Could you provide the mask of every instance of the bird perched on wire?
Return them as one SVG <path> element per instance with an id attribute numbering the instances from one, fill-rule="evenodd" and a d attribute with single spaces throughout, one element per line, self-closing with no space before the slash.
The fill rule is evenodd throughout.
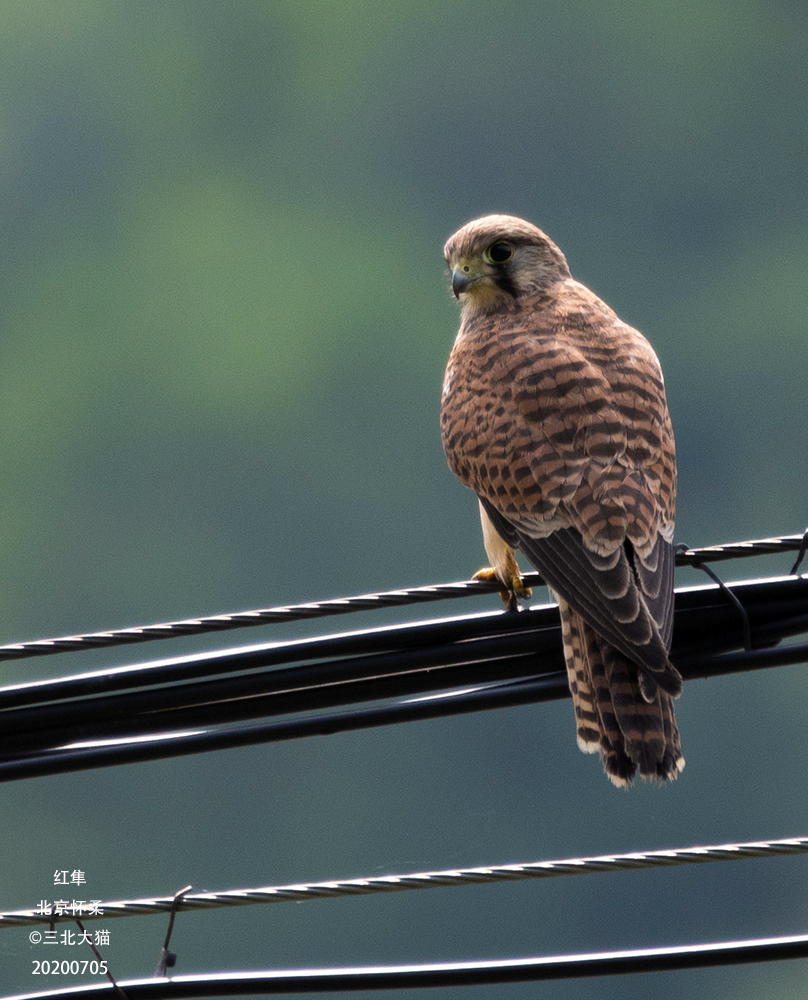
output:
<path id="1" fill-rule="evenodd" d="M 675 779 L 684 766 L 672 700 L 681 693 L 682 679 L 668 657 L 672 632 L 676 471 L 674 441 L 659 362 L 647 339 L 625 323 L 595 294 L 572 277 L 564 254 L 544 232 L 520 218 L 493 214 L 466 224 L 448 240 L 443 251 L 451 273 L 451 288 L 462 306 L 460 327 L 445 372 L 441 414 L 442 440 L 451 470 L 478 496 L 485 549 L 491 564 L 475 576 L 500 581 L 509 606 L 530 595 L 513 554 L 520 549 L 553 591 L 560 608 L 564 653 L 575 712 L 578 743 L 583 752 L 599 752 L 607 775 L 616 786 L 628 787 L 638 769 L 643 779 Z"/>

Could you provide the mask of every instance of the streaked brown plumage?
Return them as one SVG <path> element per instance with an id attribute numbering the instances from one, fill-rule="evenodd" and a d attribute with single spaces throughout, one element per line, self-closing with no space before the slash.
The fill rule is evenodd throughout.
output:
<path id="1" fill-rule="evenodd" d="M 559 601 L 565 655 L 581 750 L 600 753 L 607 775 L 617 786 L 628 786 L 637 771 L 645 778 L 674 779 L 684 765 L 672 702 L 681 690 L 681 677 L 668 659 L 673 617 L 673 535 L 676 487 L 675 448 L 659 362 L 649 343 L 586 287 L 573 279 L 561 250 L 538 228 L 516 217 L 494 215 L 470 222 L 450 238 L 444 248 L 456 297 L 462 301 L 461 325 L 446 368 L 441 415 L 443 443 L 451 470 L 479 497 L 485 547 L 492 566 L 479 575 L 500 580 L 514 601 L 529 594 L 520 577 L 513 551 L 520 549 L 542 575 Z"/>

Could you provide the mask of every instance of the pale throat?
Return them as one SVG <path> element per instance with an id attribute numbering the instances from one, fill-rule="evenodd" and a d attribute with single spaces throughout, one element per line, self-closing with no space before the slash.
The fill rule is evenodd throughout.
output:
<path id="1" fill-rule="evenodd" d="M 463 294 L 462 303 L 462 312 L 467 315 L 474 315 L 480 313 L 489 313 L 512 301 L 512 297 L 490 280 L 484 279 Z"/>

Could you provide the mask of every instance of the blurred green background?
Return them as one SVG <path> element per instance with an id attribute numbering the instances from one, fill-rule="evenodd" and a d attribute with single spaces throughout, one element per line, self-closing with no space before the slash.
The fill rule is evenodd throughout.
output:
<path id="1" fill-rule="evenodd" d="M 483 561 L 475 501 L 446 470 L 437 427 L 439 385 L 458 319 L 440 256 L 443 240 L 468 219 L 497 210 L 524 216 L 542 226 L 567 253 L 573 272 L 651 339 L 665 370 L 681 465 L 678 540 L 694 545 L 798 532 L 808 521 L 808 336 L 808 7 L 788 0 L 447 3 L 377 0 L 4 0 L 0 7 L 0 639 L 1 643 L 468 577 Z M 576 746 L 568 702 L 4 785 L 0 790 L 0 909 L 24 908 L 55 897 L 54 869 L 84 869 L 88 899 L 167 895 L 189 883 L 202 890 L 808 834 L 807 681 L 800 667 L 689 684 L 677 710 L 689 766 L 675 786 L 618 793 Z M 703 868 L 179 916 L 173 942 L 181 972 L 521 956 L 805 932 L 808 915 L 808 860 L 796 858 Z M 447 997 L 586 998 L 804 997 L 805 963 L 444 993 Z M 228 644 L 223 638 L 5 664 L 3 684 Z M 151 975 L 160 953 L 164 919 L 111 921 L 108 956 L 116 977 Z M 31 974 L 32 959 L 49 957 L 19 929 L 0 938 L 0 979 L 4 993 L 60 986 Z M 231 635 L 232 643 L 296 637 L 308 629 L 281 626 Z M 788 572 L 786 559 L 736 565 L 728 577 Z"/>

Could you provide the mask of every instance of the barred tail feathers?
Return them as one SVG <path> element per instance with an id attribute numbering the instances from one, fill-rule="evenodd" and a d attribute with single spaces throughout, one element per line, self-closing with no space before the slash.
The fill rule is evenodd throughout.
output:
<path id="1" fill-rule="evenodd" d="M 684 764 L 671 696 L 657 687 L 650 702 L 642 694 L 638 668 L 594 631 L 567 603 L 560 598 L 563 643 L 569 683 L 575 712 L 578 743 L 583 752 L 600 752 L 605 772 L 617 787 L 629 787 L 638 769 L 642 778 L 661 781 L 676 779 Z"/>

